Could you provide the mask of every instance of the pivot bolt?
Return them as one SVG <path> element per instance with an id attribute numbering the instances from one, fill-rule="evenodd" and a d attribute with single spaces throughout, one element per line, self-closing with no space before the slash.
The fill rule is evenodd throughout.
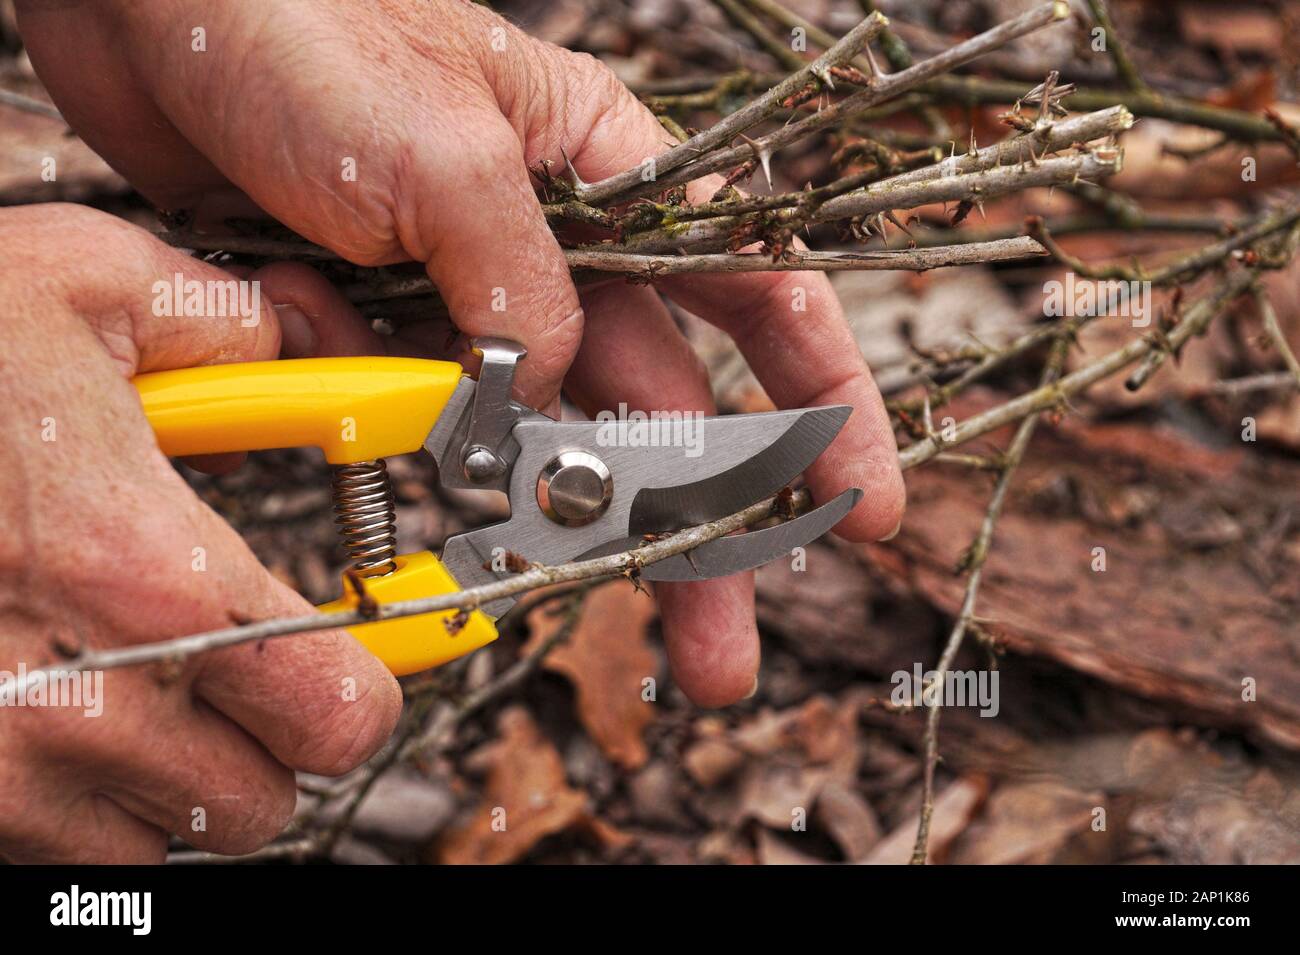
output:
<path id="1" fill-rule="evenodd" d="M 576 527 L 590 523 L 600 517 L 607 509 L 612 499 L 613 487 L 612 475 L 602 460 L 589 453 L 577 451 L 568 451 L 558 454 L 539 473 L 536 492 L 538 505 L 550 520 L 565 526 Z"/>

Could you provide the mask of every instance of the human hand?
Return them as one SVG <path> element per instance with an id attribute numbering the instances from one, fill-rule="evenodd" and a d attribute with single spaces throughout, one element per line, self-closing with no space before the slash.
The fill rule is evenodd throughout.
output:
<path id="1" fill-rule="evenodd" d="M 279 328 L 269 307 L 252 316 L 193 318 L 154 315 L 154 282 L 187 279 L 227 281 L 234 277 L 172 249 L 116 218 L 78 206 L 48 205 L 0 210 L 0 396 L 11 424 L 0 452 L 0 671 L 35 670 L 78 646 L 123 646 L 229 626 L 236 621 L 311 613 L 310 605 L 266 572 L 234 530 L 200 501 L 161 454 L 129 379 L 137 373 L 218 362 L 270 359 L 279 352 Z M 335 775 L 355 767 L 388 739 L 401 706 L 400 689 L 387 670 L 348 635 L 339 631 L 222 650 L 160 668 L 130 668 L 83 674 L 82 708 L 0 705 L 0 856 L 15 862 L 161 862 L 170 832 L 199 848 L 228 853 L 250 852 L 278 834 L 295 808 L 294 769 Z"/>
<path id="2" fill-rule="evenodd" d="M 164 5 L 108 0 L 82 4 L 19 0 L 20 26 L 35 66 L 74 129 L 165 210 L 190 210 L 199 222 L 264 212 L 355 263 L 374 265 L 413 260 L 424 264 L 462 333 L 515 338 L 529 349 L 516 381 L 522 401 L 551 409 L 562 387 L 589 414 L 625 403 L 634 410 L 714 410 L 707 375 L 653 290 L 611 283 L 578 293 L 534 195 L 529 169 L 569 158 L 581 179 L 596 182 L 668 148 L 661 124 L 596 60 L 534 40 L 483 8 L 467 2 L 264 0 L 256 5 L 185 0 Z M 847 403 L 856 410 L 836 441 L 807 472 L 808 484 L 821 501 L 853 485 L 865 489 L 864 499 L 836 530 L 856 541 L 891 536 L 902 518 L 904 491 L 888 417 L 829 285 L 820 273 L 756 274 L 662 279 L 657 287 L 732 336 L 778 407 Z M 723 705 L 750 693 L 760 664 L 751 574 L 716 581 L 656 586 L 670 660 L 678 683 L 698 704 Z M 287 266 L 268 268 L 264 281 L 272 296 L 299 306 L 282 312 L 288 354 L 418 353 L 409 340 L 379 337 L 309 269 Z M 708 197 L 719 185 L 716 177 L 692 185 L 692 199 Z M 423 340 L 433 352 L 441 335 Z"/>

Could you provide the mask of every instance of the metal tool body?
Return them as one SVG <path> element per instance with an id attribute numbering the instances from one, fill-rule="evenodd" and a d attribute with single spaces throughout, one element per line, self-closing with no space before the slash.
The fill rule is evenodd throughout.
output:
<path id="1" fill-rule="evenodd" d="M 848 406 L 702 418 L 695 422 L 695 454 L 669 443 L 649 446 L 637 437 L 638 421 L 556 421 L 511 399 L 515 366 L 526 354 L 515 342 L 478 338 L 473 345 L 483 361 L 477 383 L 455 363 L 388 358 L 311 359 L 215 366 L 143 375 L 135 379 L 145 411 L 166 454 L 183 455 L 306 445 L 320 446 L 334 467 L 335 522 L 369 596 L 382 603 L 463 589 L 511 575 L 507 553 L 532 562 L 551 564 L 633 549 L 643 538 L 726 516 L 782 489 L 828 446 L 850 415 Z M 396 554 L 394 499 L 383 458 L 422 448 L 434 457 L 444 487 L 503 491 L 510 498 L 510 519 L 448 538 L 440 560 L 431 553 Z M 353 633 L 399 675 L 438 665 L 496 639 L 494 621 L 515 603 L 504 597 L 466 616 L 450 611 L 354 626 Z M 714 540 L 688 553 L 643 568 L 649 580 L 699 580 L 741 572 L 776 558 L 822 534 L 849 512 L 862 493 L 851 489 L 803 516 L 766 528 Z M 358 596 L 350 591 L 323 610 L 355 606 Z"/>

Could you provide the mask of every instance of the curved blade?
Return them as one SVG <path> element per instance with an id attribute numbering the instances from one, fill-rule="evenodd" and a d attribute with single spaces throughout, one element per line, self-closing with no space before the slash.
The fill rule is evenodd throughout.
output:
<path id="1" fill-rule="evenodd" d="M 702 545 L 687 554 L 682 554 L 645 566 L 640 575 L 645 579 L 655 581 L 693 581 L 725 576 L 751 569 L 788 554 L 796 547 L 803 546 L 819 537 L 840 521 L 860 501 L 863 491 L 855 488 L 842 493 L 832 500 L 797 518 L 772 527 L 718 539 Z"/>
<path id="2" fill-rule="evenodd" d="M 643 486 L 636 494 L 629 513 L 628 534 L 634 536 L 668 531 L 721 518 L 780 490 L 809 466 L 834 439 L 852 412 L 851 406 L 839 405 L 789 412 L 728 416 L 704 419 L 716 433 L 705 433 L 710 441 L 746 442 L 762 447 L 731 468 L 691 482 L 690 461 L 673 461 L 672 484 L 665 480 L 662 486 Z M 771 425 L 789 416 L 793 422 L 775 439 L 767 438 Z"/>

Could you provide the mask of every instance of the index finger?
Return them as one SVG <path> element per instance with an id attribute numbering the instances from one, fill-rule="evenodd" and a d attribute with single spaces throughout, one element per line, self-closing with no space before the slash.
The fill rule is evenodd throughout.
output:
<path id="1" fill-rule="evenodd" d="M 900 527 L 905 505 L 905 492 L 893 431 L 882 399 L 828 280 L 819 272 L 772 272 L 665 278 L 659 285 L 679 304 L 719 327 L 733 338 L 773 402 L 781 409 L 847 403 L 854 411 L 834 442 L 809 468 L 806 476 L 817 500 L 826 500 L 849 487 L 860 487 L 865 494 L 856 508 L 835 528 L 842 536 L 856 540 L 888 539 Z"/>
<path id="2" fill-rule="evenodd" d="M 808 470 L 807 478 L 817 500 L 826 500 L 852 486 L 864 490 L 862 502 L 835 528 L 842 536 L 857 540 L 888 538 L 899 528 L 906 498 L 893 432 L 884 405 L 828 280 L 819 272 L 743 273 L 662 277 L 655 284 L 683 306 L 731 335 L 774 402 L 783 409 L 823 404 L 849 404 L 854 413 L 831 445 Z M 594 182 L 631 167 L 667 148 L 667 135 L 656 118 L 611 76 L 599 72 L 593 81 L 604 80 L 604 108 L 581 135 L 567 143 L 576 169 L 583 178 Z M 722 183 L 721 177 L 713 176 L 692 183 L 688 193 L 693 200 L 711 195 Z"/>

